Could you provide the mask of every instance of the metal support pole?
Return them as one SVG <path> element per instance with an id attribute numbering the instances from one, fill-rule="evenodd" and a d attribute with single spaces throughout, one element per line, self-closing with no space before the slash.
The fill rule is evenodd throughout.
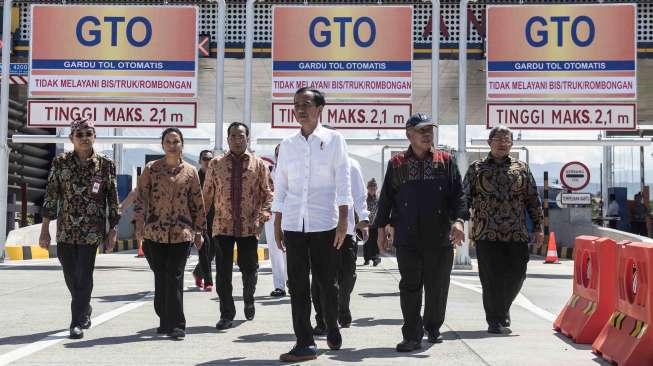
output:
<path id="1" fill-rule="evenodd" d="M 457 161 L 459 170 L 462 177 L 464 177 L 468 168 L 466 152 L 466 121 L 467 69 L 467 30 L 468 26 L 467 9 L 468 0 L 461 0 L 459 11 L 459 52 L 458 56 L 459 64 L 459 108 L 458 131 L 458 142 Z M 457 249 L 454 264 L 454 269 L 472 269 L 471 259 L 469 255 L 469 238 L 468 233 L 470 225 L 466 225 L 465 230 L 465 239 L 462 246 Z M 439 24 L 439 17 L 437 21 Z"/>
<path id="2" fill-rule="evenodd" d="M 603 146 L 602 182 L 603 182 L 602 197 L 603 216 L 607 215 L 608 209 L 608 189 L 611 185 L 609 183 L 609 177 L 611 168 L 610 167 L 610 160 L 609 155 L 611 147 L 609 146 Z"/>
<path id="3" fill-rule="evenodd" d="M 432 117 L 435 121 L 439 121 L 439 70 L 440 48 L 440 15 L 441 11 L 440 0 L 432 0 L 432 34 L 431 77 L 431 113 Z M 439 146 L 439 130 L 435 128 L 434 141 L 434 146 Z"/>
<path id="4" fill-rule="evenodd" d="M 2 52 L 2 68 L 0 86 L 0 261 L 4 260 L 4 253 L 7 231 L 8 170 L 9 156 L 9 148 L 7 143 L 8 131 L 8 119 L 9 85 L 10 55 L 12 47 L 11 40 L 11 26 L 12 0 L 4 0 L 3 7 L 3 20 L 2 39 L 3 43 Z"/>
<path id="5" fill-rule="evenodd" d="M 253 47 L 254 19 L 254 4 L 255 0 L 247 0 L 246 7 L 246 31 L 245 54 L 245 93 L 244 98 L 245 102 L 243 114 L 243 123 L 249 127 L 251 132 L 252 86 L 252 69 Z"/>
<path id="6" fill-rule="evenodd" d="M 113 146 L 114 159 L 113 159 L 116 166 L 116 174 L 123 174 L 123 144 L 119 143 L 115 143 Z M 114 128 L 114 136 L 116 137 L 122 136 L 122 128 Z M 119 140 L 117 137 L 115 140 Z"/>
<path id="7" fill-rule="evenodd" d="M 226 6 L 226 0 L 219 0 L 218 7 L 218 18 L 217 41 L 216 75 L 216 99 L 215 122 L 215 130 L 214 134 L 215 138 L 214 145 L 214 154 L 220 154 L 223 150 L 223 141 L 224 91 L 224 63 L 225 41 Z"/>

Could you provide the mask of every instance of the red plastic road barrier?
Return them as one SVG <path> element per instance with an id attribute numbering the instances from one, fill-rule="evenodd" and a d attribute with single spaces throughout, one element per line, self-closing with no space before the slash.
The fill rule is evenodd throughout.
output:
<path id="1" fill-rule="evenodd" d="M 651 327 L 653 320 L 653 243 L 632 243 L 627 245 L 619 246 L 617 251 L 618 265 L 617 300 L 615 311 L 604 326 L 592 347 L 593 351 L 605 359 L 620 366 L 636 366 L 653 365 L 653 333 Z"/>
<path id="2" fill-rule="evenodd" d="M 598 238 L 591 236 L 580 236 L 575 239 L 574 250 L 574 274 L 573 293 L 570 299 L 557 318 L 554 323 L 554 329 L 571 338 L 575 343 L 592 344 L 609 318 L 614 311 L 616 298 L 615 292 L 616 286 L 616 256 L 617 246 L 615 241 L 607 238 Z"/>

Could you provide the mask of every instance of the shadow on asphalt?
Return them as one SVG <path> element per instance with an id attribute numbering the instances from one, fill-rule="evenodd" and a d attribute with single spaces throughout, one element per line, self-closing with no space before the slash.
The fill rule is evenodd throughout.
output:
<path id="1" fill-rule="evenodd" d="M 130 294 L 115 295 L 99 296 L 93 296 L 92 298 L 100 301 L 101 302 L 116 302 L 135 301 L 140 299 L 144 296 L 150 292 L 148 291 L 143 291 Z"/>
<path id="2" fill-rule="evenodd" d="M 477 331 L 446 331 L 442 333 L 443 340 L 450 340 L 448 341 L 459 339 L 474 339 L 497 338 L 503 338 L 518 337 L 519 335 L 514 333 L 508 334 L 493 334 L 489 333 L 485 330 L 479 330 Z"/>
<path id="3" fill-rule="evenodd" d="M 156 328 L 147 329 L 139 331 L 135 334 L 123 335 L 124 336 L 106 337 L 86 340 L 74 341 L 64 344 L 64 347 L 69 348 L 90 348 L 96 346 L 103 346 L 121 344 L 138 343 L 142 342 L 159 341 L 166 339 L 168 336 L 156 334 Z M 170 341 L 174 341 L 171 338 Z"/>
<path id="4" fill-rule="evenodd" d="M 421 349 L 413 352 L 401 353 L 397 352 L 395 348 L 385 347 L 356 349 L 354 348 L 344 348 L 337 351 L 333 351 L 320 349 L 318 352 L 319 355 L 318 360 L 326 358 L 331 361 L 338 361 L 342 363 L 350 363 L 361 362 L 366 359 L 373 358 L 383 359 L 396 358 L 408 359 L 412 358 L 417 359 L 422 359 L 430 356 L 421 353 L 426 352 L 432 345 L 428 343 L 424 342 Z M 222 365 L 258 365 L 287 364 L 279 362 L 277 357 L 268 360 L 258 359 L 251 359 L 243 357 L 234 357 L 224 359 L 211 361 L 204 363 L 197 364 L 197 366 Z M 291 335 L 294 341 L 294 335 Z"/>
<path id="5" fill-rule="evenodd" d="M 233 342 L 238 343 L 249 343 L 272 342 L 295 342 L 296 338 L 294 334 L 286 334 L 284 333 L 280 334 L 262 333 L 253 334 L 245 335 L 238 337 L 239 338 Z"/>
<path id="6" fill-rule="evenodd" d="M 362 349 L 348 348 L 344 348 L 338 351 L 328 351 L 321 355 L 328 358 L 330 360 L 344 362 L 361 362 L 370 358 L 384 359 L 395 358 L 401 358 L 404 360 L 412 358 L 417 359 L 421 359 L 430 357 L 426 354 L 421 354 L 429 350 L 433 345 L 427 342 L 423 342 L 421 349 L 411 352 L 397 352 L 394 347 L 360 348 Z"/>
<path id="7" fill-rule="evenodd" d="M 389 297 L 396 297 L 400 295 L 400 293 L 398 292 L 393 292 L 389 293 L 361 293 L 358 295 L 364 298 L 370 298 Z"/>
<path id="8" fill-rule="evenodd" d="M 577 350 L 581 350 L 590 351 L 592 350 L 592 346 L 588 344 L 578 344 L 573 342 L 573 340 L 567 337 L 563 334 L 558 332 L 554 332 L 553 335 L 561 340 L 571 347 Z"/>
<path id="9" fill-rule="evenodd" d="M 41 340 L 46 337 L 60 332 L 66 329 L 61 329 L 59 330 L 55 330 L 46 332 L 30 334 L 26 335 L 13 336 L 2 338 L 0 338 L 0 344 L 5 345 L 20 345 L 32 343 Z"/>
<path id="10" fill-rule="evenodd" d="M 359 327 L 368 327 L 384 325 L 403 325 L 403 319 L 376 319 L 372 317 L 368 317 L 366 318 L 362 318 L 356 319 L 352 321 L 352 326 Z"/>

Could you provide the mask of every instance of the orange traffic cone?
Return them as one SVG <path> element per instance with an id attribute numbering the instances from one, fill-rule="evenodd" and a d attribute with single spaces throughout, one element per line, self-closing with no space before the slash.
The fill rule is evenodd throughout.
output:
<path id="1" fill-rule="evenodd" d="M 557 246 L 554 232 L 551 232 L 549 238 L 548 246 L 547 251 L 547 255 L 544 263 L 559 263 L 557 252 Z"/>
<path id="2" fill-rule="evenodd" d="M 138 252 L 136 258 L 142 258 L 144 257 L 144 253 L 142 247 L 142 241 L 138 241 Z"/>

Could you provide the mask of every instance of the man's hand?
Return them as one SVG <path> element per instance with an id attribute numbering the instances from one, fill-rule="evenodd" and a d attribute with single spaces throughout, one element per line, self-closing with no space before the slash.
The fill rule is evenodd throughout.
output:
<path id="1" fill-rule="evenodd" d="M 386 249 L 386 250 L 390 250 L 392 246 L 394 243 L 395 233 L 395 229 L 394 227 L 390 225 L 386 225 L 387 244 Z"/>
<path id="2" fill-rule="evenodd" d="M 283 241 L 283 234 L 282 230 L 281 225 L 282 214 L 279 212 L 275 212 L 274 223 L 274 234 L 276 243 L 278 248 L 284 252 L 286 251 L 286 248 Z"/>
<path id="3" fill-rule="evenodd" d="M 41 232 L 39 238 L 39 246 L 44 249 L 48 249 L 50 245 L 51 241 L 51 237 L 49 231 L 49 220 L 46 224 L 45 220 L 41 228 Z"/>
<path id="4" fill-rule="evenodd" d="M 136 239 L 136 240 L 141 241 L 143 240 L 144 234 L 144 224 L 142 223 L 136 222 L 134 225 L 134 235 Z"/>
<path id="5" fill-rule="evenodd" d="M 454 245 L 461 246 L 465 238 L 464 227 L 462 223 L 458 221 L 455 221 L 451 226 L 449 237 L 450 240 Z"/>
<path id="6" fill-rule="evenodd" d="M 204 238 L 202 233 L 196 233 L 194 239 L 194 244 L 195 246 L 199 251 L 202 247 L 204 242 Z"/>
<path id="7" fill-rule="evenodd" d="M 336 228 L 336 234 L 334 240 L 333 246 L 337 249 L 339 249 L 342 245 L 347 234 L 347 229 L 348 223 L 346 218 L 346 216 L 344 220 L 340 219 L 339 218 L 338 224 Z"/>
<path id="8" fill-rule="evenodd" d="M 117 238 L 117 230 L 115 229 L 110 229 L 107 236 L 106 249 L 109 252 L 113 251 L 114 248 L 116 244 Z"/>
<path id="9" fill-rule="evenodd" d="M 367 220 L 362 220 L 357 223 L 355 227 L 356 230 L 360 230 L 361 234 L 361 239 L 365 242 L 368 240 L 369 236 L 369 221 Z"/>
<path id="10" fill-rule="evenodd" d="M 378 246 L 380 252 L 383 253 L 388 251 L 391 249 L 394 239 L 394 229 L 391 225 L 387 225 L 384 227 L 379 227 L 378 230 L 377 246 Z"/>
<path id="11" fill-rule="evenodd" d="M 538 245 L 542 245 L 544 241 L 544 233 L 541 231 L 537 232 L 536 231 L 535 236 L 536 244 Z"/>

